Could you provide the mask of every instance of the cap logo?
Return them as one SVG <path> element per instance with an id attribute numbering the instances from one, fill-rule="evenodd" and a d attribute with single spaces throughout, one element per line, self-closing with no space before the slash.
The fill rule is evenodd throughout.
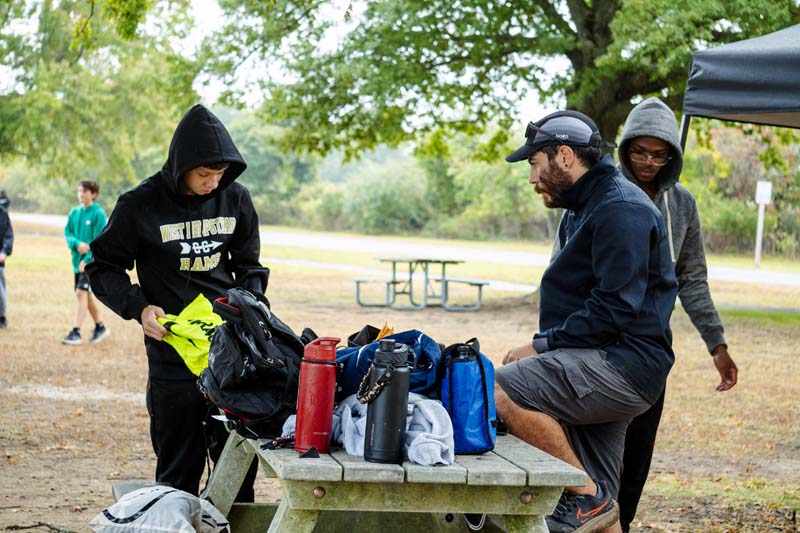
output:
<path id="1" fill-rule="evenodd" d="M 567 134 L 561 133 L 557 133 L 553 135 L 556 139 L 563 140 L 567 140 L 569 139 L 569 135 Z"/>

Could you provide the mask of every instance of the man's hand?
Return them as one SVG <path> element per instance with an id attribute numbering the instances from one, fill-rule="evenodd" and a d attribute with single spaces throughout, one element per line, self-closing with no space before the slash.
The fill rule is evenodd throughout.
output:
<path id="1" fill-rule="evenodd" d="M 717 391 L 725 391 L 730 389 L 736 385 L 738 376 L 738 369 L 731 357 L 725 345 L 719 345 L 712 352 L 714 363 L 721 377 L 721 382 L 716 388 Z"/>
<path id="2" fill-rule="evenodd" d="M 536 354 L 533 348 L 531 342 L 523 345 L 518 346 L 509 350 L 503 359 L 501 364 L 505 365 L 525 357 L 531 356 Z"/>
<path id="3" fill-rule="evenodd" d="M 142 328 L 146 336 L 162 342 L 164 337 L 169 332 L 155 319 L 158 317 L 165 317 L 166 315 L 163 309 L 157 306 L 149 305 L 143 309 L 141 316 L 141 322 Z"/>
<path id="4" fill-rule="evenodd" d="M 89 244 L 82 242 L 80 242 L 77 248 L 78 252 L 83 255 L 87 254 L 90 250 L 90 248 Z"/>
<path id="5" fill-rule="evenodd" d="M 4 264 L 7 258 L 7 254 L 0 252 L 0 264 Z"/>
<path id="6" fill-rule="evenodd" d="M 78 269 L 80 273 L 84 272 L 86 264 L 84 261 L 80 261 L 78 267 Z"/>

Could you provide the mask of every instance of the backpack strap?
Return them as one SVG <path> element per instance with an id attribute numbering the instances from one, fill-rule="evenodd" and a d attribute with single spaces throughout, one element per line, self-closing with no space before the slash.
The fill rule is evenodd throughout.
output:
<path id="1" fill-rule="evenodd" d="M 470 347 L 474 352 L 476 356 L 480 354 L 480 344 L 477 338 L 473 337 L 465 342 L 464 344 L 470 346 Z"/>

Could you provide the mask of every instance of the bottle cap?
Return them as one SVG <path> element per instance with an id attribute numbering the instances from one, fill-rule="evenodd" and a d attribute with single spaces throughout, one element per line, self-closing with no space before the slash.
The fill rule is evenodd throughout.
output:
<path id="1" fill-rule="evenodd" d="M 307 344 L 304 349 L 303 359 L 309 361 L 313 361 L 336 362 L 336 347 L 340 341 L 340 338 L 328 337 L 320 337 Z"/>
<path id="2" fill-rule="evenodd" d="M 387 366 L 390 365 L 396 366 L 408 363 L 408 348 L 405 344 L 397 343 L 391 339 L 386 340 L 381 340 L 379 344 L 379 348 L 375 355 L 374 363 Z"/>

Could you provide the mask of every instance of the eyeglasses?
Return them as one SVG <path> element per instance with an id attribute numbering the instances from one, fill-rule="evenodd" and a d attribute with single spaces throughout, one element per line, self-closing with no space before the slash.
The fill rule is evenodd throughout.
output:
<path id="1" fill-rule="evenodd" d="M 642 164 L 646 164 L 648 163 L 658 167 L 664 166 L 673 158 L 670 156 L 660 156 L 638 151 L 630 151 L 629 154 L 630 160 L 635 163 Z"/>

